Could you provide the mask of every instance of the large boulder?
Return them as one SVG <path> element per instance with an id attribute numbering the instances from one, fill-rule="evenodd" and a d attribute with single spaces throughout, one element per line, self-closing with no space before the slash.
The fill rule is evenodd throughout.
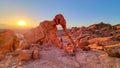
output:
<path id="1" fill-rule="evenodd" d="M 19 41 L 15 34 L 12 30 L 4 29 L 0 29 L 0 52 L 4 54 L 6 54 L 8 52 L 16 50 L 16 49 L 19 45 Z"/>

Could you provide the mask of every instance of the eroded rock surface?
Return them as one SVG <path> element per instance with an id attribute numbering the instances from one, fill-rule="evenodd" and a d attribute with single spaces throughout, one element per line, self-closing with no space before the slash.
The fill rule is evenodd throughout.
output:
<path id="1" fill-rule="evenodd" d="M 22 64 L 23 65 L 17 66 L 23 68 L 29 68 L 27 67 L 32 68 L 119 68 L 120 60 L 119 58 L 116 58 L 107 56 L 107 54 L 103 51 L 96 50 L 86 51 L 82 51 L 81 49 L 77 49 L 76 55 L 75 56 L 71 56 L 62 49 L 60 49 L 57 47 L 43 47 L 39 54 L 40 54 L 40 59 L 39 59 L 32 61 L 27 62 Z M 7 67 L 10 68 L 12 67 Z"/>
<path id="2" fill-rule="evenodd" d="M 12 51 L 14 51 L 17 47 L 18 45 L 19 47 L 19 41 L 15 34 L 12 30 L 4 29 L 0 29 L 0 52 L 5 53 Z"/>

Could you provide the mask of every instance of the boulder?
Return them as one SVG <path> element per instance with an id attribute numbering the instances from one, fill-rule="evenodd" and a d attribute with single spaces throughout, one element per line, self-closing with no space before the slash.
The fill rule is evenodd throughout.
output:
<path id="1" fill-rule="evenodd" d="M 32 52 L 32 58 L 34 59 L 38 59 L 39 57 L 39 51 L 41 50 L 39 45 L 37 44 L 31 44 L 30 47 L 31 45 L 30 49 Z"/>
<path id="2" fill-rule="evenodd" d="M 78 47 L 82 49 L 85 47 L 83 46 L 88 46 L 89 44 L 89 42 L 87 41 L 83 41 L 85 42 L 80 42 L 78 43 Z"/>
<path id="3" fill-rule="evenodd" d="M 78 45 L 79 48 L 84 50 L 87 51 L 91 49 L 87 46 L 90 44 L 88 41 L 83 41 L 85 42 L 79 42 Z"/>
<path id="4" fill-rule="evenodd" d="M 28 61 L 32 59 L 32 51 L 30 50 L 21 50 L 21 51 L 18 56 L 18 60 L 21 61 Z"/>
<path id="5" fill-rule="evenodd" d="M 19 41 L 16 36 L 14 32 L 12 30 L 4 29 L 0 29 L 0 52 L 1 52 L 5 54 L 8 52 L 16 50 L 17 46 L 19 46 Z"/>
<path id="6" fill-rule="evenodd" d="M 39 50 L 34 50 L 33 53 L 32 57 L 34 58 L 32 59 L 38 59 L 39 57 Z"/>
<path id="7" fill-rule="evenodd" d="M 67 53 L 72 54 L 74 52 L 74 48 L 75 48 L 73 44 L 69 43 L 68 44 L 63 46 L 63 48 Z"/>

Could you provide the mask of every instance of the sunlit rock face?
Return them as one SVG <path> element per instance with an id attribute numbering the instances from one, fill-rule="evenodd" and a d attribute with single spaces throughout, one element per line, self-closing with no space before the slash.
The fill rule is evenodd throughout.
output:
<path id="1" fill-rule="evenodd" d="M 25 33 L 24 32 L 24 37 L 27 41 L 29 43 L 34 43 L 43 38 L 44 38 L 44 35 L 41 27 L 39 26 L 30 30 Z"/>
<path id="2" fill-rule="evenodd" d="M 120 29 L 120 24 L 118 24 L 116 25 L 113 26 L 117 29 Z"/>
<path id="3" fill-rule="evenodd" d="M 18 45 L 19 47 L 19 41 L 15 34 L 12 30 L 4 29 L 0 29 L 0 52 L 4 53 L 4 54 L 8 52 L 13 51 L 17 48 Z"/>

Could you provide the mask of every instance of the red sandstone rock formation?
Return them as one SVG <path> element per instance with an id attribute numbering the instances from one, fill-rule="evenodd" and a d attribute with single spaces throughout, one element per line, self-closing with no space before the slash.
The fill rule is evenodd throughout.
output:
<path id="1" fill-rule="evenodd" d="M 55 18 L 51 21 L 45 21 L 41 22 L 39 26 L 35 28 L 34 28 L 30 31 L 24 34 L 26 40 L 28 40 L 28 42 L 35 42 L 33 43 L 40 42 L 44 42 L 49 44 L 47 45 L 55 46 L 53 45 L 58 45 L 61 49 L 62 45 L 62 44 L 58 38 L 57 34 L 56 36 L 57 29 L 57 25 L 61 25 L 66 34 L 69 38 L 73 44 L 75 44 L 73 40 L 72 41 L 72 37 L 71 37 L 69 32 L 66 27 L 66 21 L 63 16 L 62 14 L 59 14 L 55 16 Z"/>
<path id="2" fill-rule="evenodd" d="M 1 29 L 0 32 L 0 52 L 4 54 L 6 54 L 8 52 L 16 50 L 19 45 L 19 41 L 14 32 L 10 30 L 5 29 Z"/>
<path id="3" fill-rule="evenodd" d="M 78 43 L 79 42 L 86 41 L 94 38 L 101 37 L 106 37 L 110 36 L 112 31 L 116 30 L 116 28 L 109 24 L 106 24 L 102 22 L 99 22 L 101 23 L 91 25 L 87 27 L 80 27 L 76 32 L 75 30 L 73 34 L 71 31 L 72 35 L 72 37 L 74 37 Z"/>

